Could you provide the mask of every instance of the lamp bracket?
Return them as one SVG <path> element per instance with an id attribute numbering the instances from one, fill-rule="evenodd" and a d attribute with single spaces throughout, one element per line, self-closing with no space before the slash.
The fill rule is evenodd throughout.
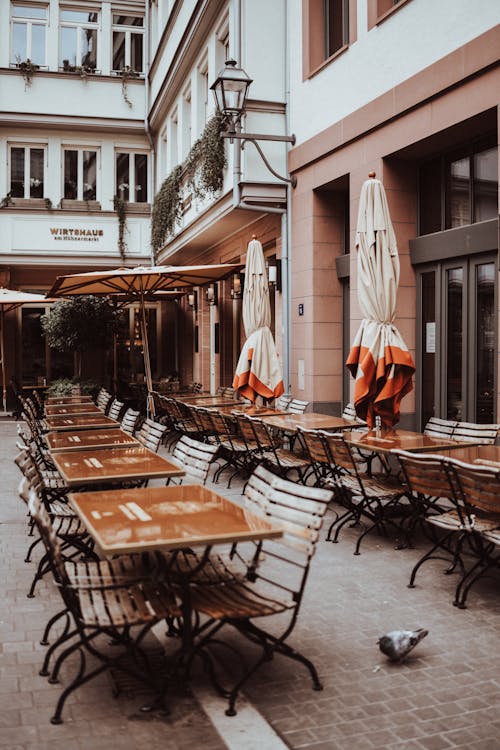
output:
<path id="1" fill-rule="evenodd" d="M 267 141 L 288 142 L 295 146 L 296 138 L 295 133 L 289 136 L 285 135 L 265 134 L 258 134 L 238 132 L 229 130 L 221 133 L 221 137 L 225 138 L 241 140 L 249 140 L 253 142 L 261 140 Z"/>
<path id="2" fill-rule="evenodd" d="M 240 137 L 241 143 L 241 148 L 243 150 L 247 141 L 254 145 L 268 170 L 278 179 L 291 185 L 294 189 L 297 183 L 297 179 L 294 175 L 290 178 L 281 175 L 274 170 L 270 164 L 255 137 L 250 136 L 247 134 L 237 134 L 235 135 L 244 137 Z M 280 136 L 275 139 L 283 140 L 295 136 Z M 275 138 L 271 136 L 267 140 L 272 140 Z"/>

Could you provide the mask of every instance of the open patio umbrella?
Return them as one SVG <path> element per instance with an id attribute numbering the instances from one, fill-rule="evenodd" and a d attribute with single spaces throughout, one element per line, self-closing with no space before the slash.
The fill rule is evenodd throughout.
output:
<path id="1" fill-rule="evenodd" d="M 391 220 L 385 191 L 381 182 L 373 176 L 362 184 L 356 236 L 359 304 L 364 317 L 354 340 L 346 364 L 355 379 L 354 402 L 357 415 L 373 427 L 376 416 L 380 416 L 383 427 L 393 427 L 400 419 L 400 400 L 413 389 L 412 378 L 415 368 L 412 358 L 404 341 L 394 322 L 400 268 L 396 240 Z"/>
<path id="2" fill-rule="evenodd" d="M 6 410 L 6 392 L 7 388 L 6 383 L 5 350 L 4 332 L 5 324 L 5 313 L 8 312 L 29 302 L 42 302 L 46 304 L 47 300 L 44 295 L 20 292 L 21 291 L 7 289 L 2 287 L 0 290 L 0 349 L 2 376 L 2 400 L 4 413 Z"/>
<path id="3" fill-rule="evenodd" d="M 271 323 L 271 314 L 268 282 L 262 246 L 258 240 L 252 239 L 248 246 L 245 270 L 245 280 L 243 296 L 243 320 L 245 332 L 247 337 L 239 357 L 232 386 L 254 403 L 258 394 L 266 399 L 278 398 L 284 391 L 282 370 L 279 362 L 274 340 L 269 327 Z"/>
<path id="4" fill-rule="evenodd" d="M 177 292 L 224 278 L 240 268 L 239 264 L 220 264 L 218 265 L 181 266 L 162 266 L 123 268 L 106 271 L 97 271 L 58 277 L 48 295 L 50 297 L 65 297 L 85 294 L 115 296 L 122 302 L 138 302 L 141 314 L 141 325 L 146 383 L 148 393 L 147 400 L 148 411 L 154 414 L 154 403 L 152 393 L 152 380 L 146 323 L 145 301 L 149 299 L 161 300 L 169 290 Z"/>

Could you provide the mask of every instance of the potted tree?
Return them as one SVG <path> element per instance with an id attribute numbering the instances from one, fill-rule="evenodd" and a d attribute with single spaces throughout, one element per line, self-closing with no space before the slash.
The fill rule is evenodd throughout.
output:
<path id="1" fill-rule="evenodd" d="M 83 354 L 99 347 L 110 343 L 113 335 L 118 329 L 117 313 L 107 297 L 103 298 L 89 295 L 84 295 L 57 301 L 48 314 L 41 317 L 42 329 L 50 347 L 61 352 L 75 352 L 75 377 L 73 383 L 73 390 L 81 390 L 82 380 L 82 364 Z"/>

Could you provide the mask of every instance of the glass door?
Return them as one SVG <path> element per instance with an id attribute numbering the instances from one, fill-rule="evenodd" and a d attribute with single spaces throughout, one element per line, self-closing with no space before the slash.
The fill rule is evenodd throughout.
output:
<path id="1" fill-rule="evenodd" d="M 420 427 L 424 427 L 431 415 L 451 420 L 490 423 L 496 422 L 495 384 L 496 380 L 495 353 L 497 347 L 496 296 L 496 258 L 490 255 L 466 258 L 437 264 L 418 273 L 419 315 L 418 323 L 419 337 L 417 375 Z"/>

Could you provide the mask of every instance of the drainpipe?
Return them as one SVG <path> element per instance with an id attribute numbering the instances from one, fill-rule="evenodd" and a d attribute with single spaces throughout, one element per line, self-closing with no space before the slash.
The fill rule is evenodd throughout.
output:
<path id="1" fill-rule="evenodd" d="M 150 5 L 149 0 L 145 4 L 145 22 L 146 28 L 145 61 L 145 101 L 144 124 L 145 132 L 149 142 L 151 150 L 150 167 L 148 178 L 148 189 L 151 205 L 153 201 L 155 182 L 155 148 L 154 143 L 150 129 L 148 116 L 149 110 L 149 100 L 150 86 L 149 82 L 150 60 Z M 155 265 L 155 261 L 152 246 L 150 252 L 150 262 L 152 266 Z"/>

